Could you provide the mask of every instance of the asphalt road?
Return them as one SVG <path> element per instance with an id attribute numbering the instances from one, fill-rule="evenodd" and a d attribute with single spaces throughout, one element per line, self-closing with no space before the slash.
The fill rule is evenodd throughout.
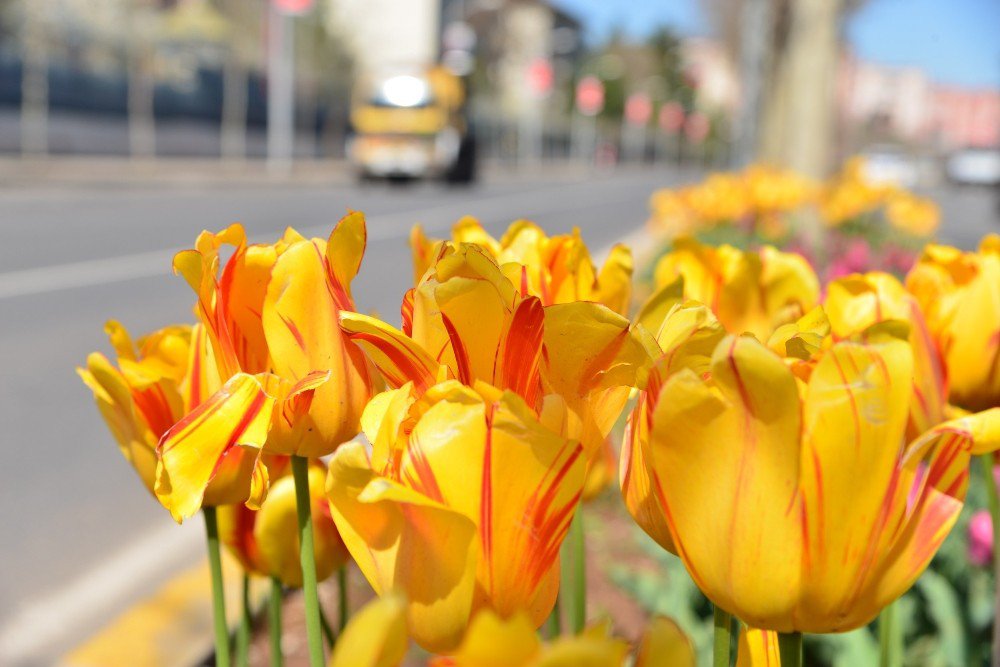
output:
<path id="1" fill-rule="evenodd" d="M 440 236 L 463 214 L 474 214 L 495 234 L 518 216 L 533 219 L 555 234 L 578 226 L 594 251 L 640 227 L 646 218 L 648 195 L 657 187 L 692 178 L 676 171 L 656 170 L 599 175 L 536 173 L 529 177 L 509 177 L 470 189 L 448 189 L 434 184 L 408 187 L 334 185 L 319 187 L 184 186 L 164 190 L 106 187 L 95 189 L 43 187 L 0 191 L 0 419 L 3 429 L 0 468 L 0 663 L 15 652 L 46 652 L 93 629 L 134 598 L 150 590 L 200 554 L 202 525 L 194 520 L 179 529 L 147 493 L 119 453 L 74 369 L 93 350 L 109 351 L 102 329 L 105 319 L 117 318 L 135 335 L 173 322 L 189 320 L 193 297 L 183 280 L 170 274 L 171 254 L 192 244 L 197 233 L 241 220 L 254 240 L 273 238 L 290 224 L 307 234 L 326 236 L 333 223 L 349 208 L 365 211 L 369 224 L 369 247 L 354 290 L 359 307 L 398 322 L 399 300 L 412 279 L 406 239 L 411 225 L 418 221 Z M 944 239 L 970 247 L 983 232 L 999 229 L 994 195 L 980 190 L 935 191 L 945 210 Z M 59 633 L 46 634 L 58 623 Z"/>

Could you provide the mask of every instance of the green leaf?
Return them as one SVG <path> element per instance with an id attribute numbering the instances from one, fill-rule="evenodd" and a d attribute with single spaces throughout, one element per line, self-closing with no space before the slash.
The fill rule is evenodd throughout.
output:
<path id="1" fill-rule="evenodd" d="M 945 578 L 933 570 L 926 570 L 915 585 L 927 601 L 926 610 L 937 630 L 940 650 L 946 665 L 956 667 L 964 667 L 968 664 L 967 655 L 966 637 L 962 621 L 961 605 L 957 594 Z"/>

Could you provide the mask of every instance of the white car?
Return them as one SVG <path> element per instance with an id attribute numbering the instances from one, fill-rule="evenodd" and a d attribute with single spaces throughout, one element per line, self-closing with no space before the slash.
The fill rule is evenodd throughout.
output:
<path id="1" fill-rule="evenodd" d="M 917 160 L 896 146 L 876 146 L 863 152 L 865 174 L 872 182 L 892 184 L 909 189 L 913 189 L 919 185 L 921 178 L 921 171 Z"/>
<path id="2" fill-rule="evenodd" d="M 984 185 L 1000 185 L 1000 148 L 966 148 L 953 153 L 946 159 L 945 170 L 948 179 L 957 184 Z"/>

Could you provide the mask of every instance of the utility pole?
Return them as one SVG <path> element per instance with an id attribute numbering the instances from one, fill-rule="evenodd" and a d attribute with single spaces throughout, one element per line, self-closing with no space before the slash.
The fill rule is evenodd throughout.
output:
<path id="1" fill-rule="evenodd" d="M 290 172 L 292 166 L 294 137 L 294 18 L 281 8 L 275 0 L 268 2 L 268 76 L 267 101 L 268 105 L 267 126 L 267 167 L 270 172 L 278 174 Z"/>
<path id="2" fill-rule="evenodd" d="M 44 4 L 38 0 L 24 3 L 24 24 L 22 48 L 21 123 L 21 150 L 23 155 L 41 156 L 48 153 L 48 39 L 44 14 Z"/>
<path id="3" fill-rule="evenodd" d="M 771 0 L 743 0 L 740 45 L 740 68 L 742 92 L 742 102 L 736 125 L 735 147 L 732 154 L 733 168 L 740 169 L 754 161 L 760 148 L 760 127 L 768 60 L 769 46 L 772 40 L 772 23 Z"/>

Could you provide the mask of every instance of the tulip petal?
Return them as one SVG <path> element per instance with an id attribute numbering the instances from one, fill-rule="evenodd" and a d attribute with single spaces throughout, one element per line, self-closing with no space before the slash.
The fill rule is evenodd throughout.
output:
<path id="1" fill-rule="evenodd" d="M 498 616 L 492 610 L 484 609 L 474 617 L 459 647 L 452 655 L 431 663 L 431 667 L 512 667 L 529 666 L 541 650 L 541 643 L 530 620 L 522 613 L 517 613 L 505 620 Z"/>
<path id="2" fill-rule="evenodd" d="M 157 437 L 140 419 L 129 388 L 124 377 L 105 356 L 99 353 L 88 354 L 86 369 L 78 368 L 77 372 L 83 381 L 93 393 L 98 408 L 126 460 L 133 466 L 148 490 L 152 493 L 156 467 L 155 441 Z"/>
<path id="3" fill-rule="evenodd" d="M 413 283 L 418 284 L 432 264 L 437 254 L 437 250 L 440 246 L 441 241 L 429 239 L 425 234 L 421 225 L 417 224 L 412 227 L 409 239 L 412 254 L 413 266 Z"/>
<path id="4" fill-rule="evenodd" d="M 185 414 L 190 412 L 218 390 L 222 384 L 208 332 L 205 326 L 199 323 L 192 327 L 185 379 L 181 386 L 182 404 L 182 409 Z"/>
<path id="5" fill-rule="evenodd" d="M 540 388 L 540 367 L 542 352 L 543 325 L 545 316 L 540 300 L 535 297 L 528 297 L 520 301 L 508 322 L 499 345 L 493 372 L 493 385 L 500 389 L 508 389 L 521 396 L 529 405 L 534 406 L 539 398 Z"/>
<path id="6" fill-rule="evenodd" d="M 262 319 L 272 358 L 274 374 L 296 383 L 314 372 L 329 372 L 329 381 L 315 389 L 308 411 L 308 427 L 302 427 L 302 436 L 294 446 L 296 454 L 313 458 L 328 454 L 337 446 L 355 436 L 359 429 L 360 416 L 371 393 L 372 379 L 370 369 L 361 350 L 349 342 L 340 327 L 338 309 L 328 288 L 324 257 L 319 246 L 311 241 L 292 244 L 280 257 L 275 264 L 264 305 Z M 275 451 L 292 453 L 287 445 Z"/>
<path id="7" fill-rule="evenodd" d="M 680 667 L 695 667 L 697 663 L 695 651 L 690 639 L 677 623 L 671 619 L 661 616 L 655 616 L 648 624 L 641 637 L 636 658 L 635 667 L 657 667 L 661 666 Z"/>
<path id="8" fill-rule="evenodd" d="M 329 236 L 325 253 L 330 274 L 330 282 L 335 302 L 340 310 L 355 310 L 351 291 L 351 283 L 359 271 L 366 247 L 367 239 L 366 223 L 362 212 L 352 211 L 338 222 Z"/>
<path id="9" fill-rule="evenodd" d="M 583 490 L 586 465 L 580 445 L 554 435 L 537 423 L 529 410 L 514 395 L 506 394 L 490 417 L 490 437 L 487 441 L 480 489 L 479 530 L 482 552 L 479 581 L 495 610 L 502 615 L 508 615 L 519 609 L 525 609 L 537 628 L 542 624 L 554 605 L 557 586 L 553 584 L 558 576 L 558 553 Z"/>
<path id="10" fill-rule="evenodd" d="M 670 311 L 684 299 L 684 280 L 682 276 L 678 276 L 675 280 L 657 288 L 651 296 L 645 302 L 636 316 L 635 321 L 647 329 L 650 334 L 658 339 L 660 329 Z"/>
<path id="11" fill-rule="evenodd" d="M 331 459 L 326 491 L 333 518 L 348 550 L 371 585 L 380 596 L 394 590 L 407 594 L 409 628 L 416 641 L 431 651 L 447 651 L 458 644 L 471 612 L 476 564 L 474 545 L 475 525 L 470 518 L 397 483 L 379 477 L 372 471 L 362 443 L 350 442 L 339 448 Z"/>
<path id="12" fill-rule="evenodd" d="M 786 625 L 798 596 L 802 542 L 798 494 L 800 414 L 797 382 L 782 360 L 752 338 L 728 338 L 717 347 L 712 364 L 713 387 L 686 368 L 667 379 L 656 404 L 650 435 L 650 460 L 658 482 L 657 490 L 678 552 L 697 584 L 715 604 L 757 624 Z"/>
<path id="13" fill-rule="evenodd" d="M 370 602 L 354 615 L 335 644 L 328 667 L 398 667 L 405 659 L 408 643 L 406 621 L 406 606 L 404 598 L 394 595 L 388 595 Z"/>
<path id="14" fill-rule="evenodd" d="M 738 648 L 736 667 L 780 667 L 781 663 L 777 632 L 752 628 L 741 625 Z"/>
<path id="15" fill-rule="evenodd" d="M 630 514 L 639 526 L 664 549 L 672 553 L 677 553 L 664 512 L 656 492 L 655 470 L 650 465 L 648 449 L 649 445 L 649 412 L 651 403 L 644 394 L 640 394 L 639 402 L 629 418 L 620 459 L 620 482 L 623 499 Z"/>
<path id="16" fill-rule="evenodd" d="M 157 448 L 159 460 L 154 490 L 158 498 L 178 522 L 193 515 L 201 506 L 208 486 L 217 475 L 232 476 L 234 486 L 226 502 L 243 502 L 251 496 L 251 474 L 258 465 L 257 455 L 265 443 L 275 400 L 266 394 L 256 377 L 245 374 L 238 374 L 164 434 Z M 243 447 L 258 451 L 251 453 L 242 452 Z M 234 470 L 232 462 L 239 462 Z"/>
<path id="17" fill-rule="evenodd" d="M 630 648 L 626 642 L 609 637 L 598 637 L 584 634 L 576 637 L 561 636 L 546 647 L 537 661 L 531 663 L 531 667 L 623 667 Z"/>
<path id="18" fill-rule="evenodd" d="M 429 498 L 437 499 L 469 516 L 477 518 L 481 556 L 477 578 L 480 591 L 477 606 L 490 606 L 503 617 L 522 609 L 528 613 L 537 628 L 547 616 L 555 600 L 559 545 L 566 533 L 584 484 L 585 464 L 579 444 L 557 436 L 542 426 L 520 398 L 507 391 L 495 406 L 487 408 L 472 391 L 455 383 L 452 391 L 425 411 L 412 431 L 403 460 L 401 476 L 406 483 Z"/>
<path id="19" fill-rule="evenodd" d="M 598 275 L 598 300 L 614 311 L 627 317 L 631 305 L 632 287 L 632 277 L 634 266 L 631 250 L 623 244 L 616 244 L 611 250 Z"/>
<path id="20" fill-rule="evenodd" d="M 932 429 L 909 445 L 903 461 L 903 478 L 909 484 L 904 488 L 906 509 L 905 522 L 895 535 L 892 549 L 884 558 L 878 572 L 874 573 L 864 601 L 869 608 L 881 608 L 909 589 L 926 567 L 952 528 L 962 508 L 968 485 L 970 455 L 1000 450 L 1000 407 L 983 412 L 960 417 Z"/>
<path id="21" fill-rule="evenodd" d="M 434 384 L 439 365 L 419 344 L 402 332 L 376 318 L 356 313 L 341 311 L 340 316 L 340 325 L 350 339 L 362 347 L 385 378 L 390 387 L 399 388 L 408 382 L 412 382 L 421 392 Z"/>
<path id="22" fill-rule="evenodd" d="M 851 629 L 857 622 L 857 613 L 873 616 L 879 610 L 861 610 L 855 603 L 860 591 L 887 546 L 903 515 L 905 497 L 897 467 L 902 451 L 912 379 L 912 356 L 907 341 L 889 338 L 877 344 L 838 343 L 829 350 L 812 371 L 804 399 L 801 487 L 805 521 L 804 585 L 799 611 L 801 632 L 826 632 Z"/>

